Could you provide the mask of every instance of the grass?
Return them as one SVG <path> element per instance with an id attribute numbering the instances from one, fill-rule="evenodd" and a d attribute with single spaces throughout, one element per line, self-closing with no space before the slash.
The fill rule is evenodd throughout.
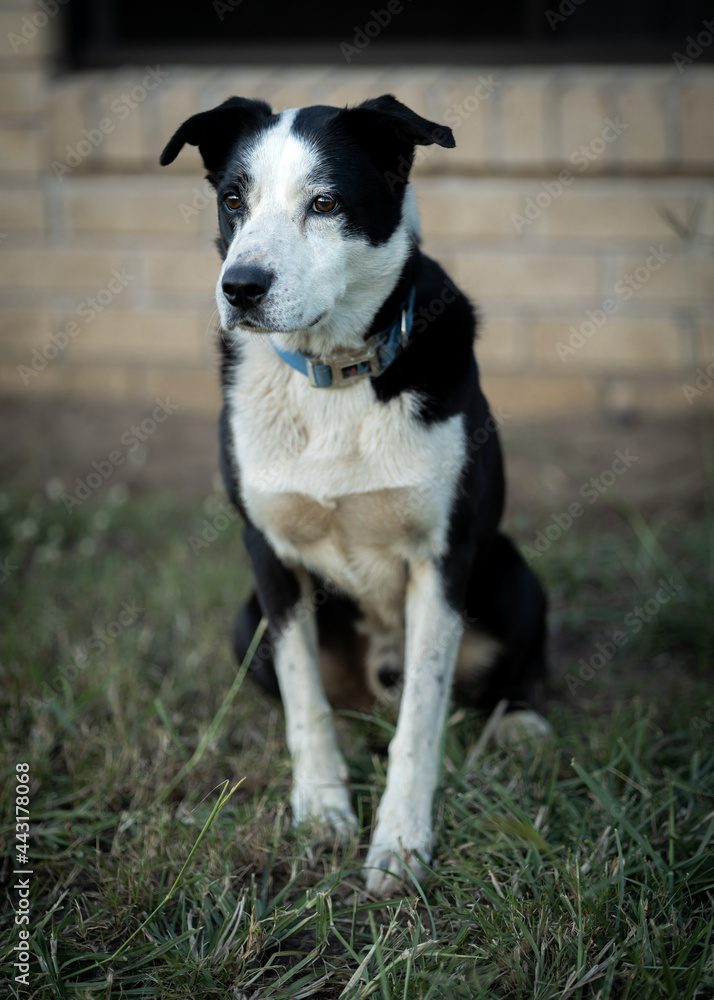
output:
<path id="1" fill-rule="evenodd" d="M 359 871 L 380 791 L 391 723 L 383 717 L 339 719 L 363 833 L 359 842 L 335 846 L 314 830 L 292 827 L 288 808 L 289 772 L 280 709 L 241 680 L 230 654 L 228 637 L 233 613 L 250 586 L 235 521 L 195 555 L 188 541 L 218 516 L 218 496 L 198 510 L 157 495 L 127 498 L 120 487 L 68 514 L 51 482 L 45 495 L 0 494 L 0 549 L 3 553 L 0 715 L 2 753 L 3 931 L 0 958 L 11 996 L 61 998 L 228 998 L 232 1000 L 466 998 L 704 998 L 714 996 L 714 696 L 711 685 L 713 593 L 711 521 L 673 531 L 625 509 L 620 529 L 604 536 L 580 527 L 564 534 L 537 565 L 551 595 L 557 676 L 549 713 L 556 739 L 521 756 L 489 746 L 475 763 L 468 759 L 484 720 L 456 707 L 445 737 L 445 766 L 435 812 L 438 845 L 431 877 L 410 896 L 377 902 L 364 895 Z M 30 989 L 13 984 L 16 909 L 14 799 L 16 764 L 30 765 Z M 621 629 L 628 640 L 600 667 L 595 654 Z M 639 629 L 623 623 L 647 599 L 658 605 Z M 666 602 L 655 598 L 661 577 L 674 577 L 680 587 Z M 533 536 L 533 525 L 516 525 L 524 540 Z"/>

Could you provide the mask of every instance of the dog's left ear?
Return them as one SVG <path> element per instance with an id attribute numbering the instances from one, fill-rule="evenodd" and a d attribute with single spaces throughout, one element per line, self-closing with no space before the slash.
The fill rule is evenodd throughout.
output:
<path id="1" fill-rule="evenodd" d="M 373 160 L 393 191 L 396 184 L 406 184 L 413 160 L 415 145 L 437 145 L 451 149 L 456 145 L 451 129 L 423 118 L 397 100 L 393 95 L 389 94 L 370 99 L 355 107 L 343 109 L 338 116 L 339 122 L 352 137 L 363 147 Z"/>
<path id="2" fill-rule="evenodd" d="M 231 97 L 216 108 L 194 115 L 183 123 L 169 141 L 158 160 L 162 166 L 172 163 L 186 143 L 197 146 L 207 169 L 209 180 L 214 181 L 217 173 L 225 162 L 231 150 L 237 143 L 248 127 L 259 124 L 273 113 L 265 101 L 235 97 Z"/>

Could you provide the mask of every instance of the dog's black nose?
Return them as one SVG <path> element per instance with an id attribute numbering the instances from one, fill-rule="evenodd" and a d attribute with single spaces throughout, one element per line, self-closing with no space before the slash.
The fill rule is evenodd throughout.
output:
<path id="1" fill-rule="evenodd" d="M 222 291 L 229 303 L 236 307 L 246 310 L 259 304 L 268 291 L 273 280 L 272 273 L 255 265 L 233 265 L 225 272 L 222 282 Z"/>

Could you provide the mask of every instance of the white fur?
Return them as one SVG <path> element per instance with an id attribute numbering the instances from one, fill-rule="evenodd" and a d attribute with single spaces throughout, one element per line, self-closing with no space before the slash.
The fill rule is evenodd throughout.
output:
<path id="1" fill-rule="evenodd" d="M 287 744 L 293 761 L 293 783 L 291 803 L 295 823 L 311 818 L 332 826 L 343 833 L 355 830 L 357 823 L 345 784 L 347 769 L 337 744 L 330 708 L 321 685 L 317 655 L 317 642 L 313 618 L 303 614 L 300 621 L 296 616 L 289 622 L 275 643 L 275 665 L 285 711 Z"/>
<path id="2" fill-rule="evenodd" d="M 407 570 L 412 561 L 437 557 L 445 551 L 450 510 L 465 452 L 465 434 L 461 415 L 427 427 L 413 418 L 418 401 L 411 393 L 403 393 L 386 404 L 374 405 L 373 389 L 368 380 L 344 390 L 319 390 L 283 362 L 267 343 L 253 340 L 246 347 L 245 357 L 230 394 L 233 435 L 241 478 L 242 497 L 252 521 L 265 533 L 275 551 L 288 565 L 300 565 L 319 573 L 355 598 L 373 618 L 372 627 L 391 632 L 402 631 Z M 297 544 L 270 519 L 278 500 L 296 495 L 314 500 L 335 516 L 326 518 L 324 535 L 310 544 Z M 344 498 L 362 496 L 366 507 L 375 491 L 394 491 L 395 521 L 403 524 L 386 545 L 378 524 L 368 523 L 357 537 L 340 519 L 340 506 L 345 506 Z M 350 501 L 350 517 L 360 516 L 354 501 Z"/>
<path id="3" fill-rule="evenodd" d="M 406 608 L 407 620 L 404 685 L 396 733 L 390 745 L 387 785 L 378 809 L 376 826 L 366 862 L 368 890 L 379 896 L 391 894 L 409 871 L 418 878 L 424 872 L 417 856 L 427 862 L 431 859 L 432 839 L 431 810 L 438 779 L 442 733 L 450 698 L 454 667 L 463 629 L 461 619 L 448 605 L 444 597 L 441 580 L 431 561 L 411 568 Z"/>

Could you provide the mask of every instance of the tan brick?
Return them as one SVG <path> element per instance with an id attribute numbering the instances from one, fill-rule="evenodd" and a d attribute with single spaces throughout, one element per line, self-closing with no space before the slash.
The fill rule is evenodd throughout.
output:
<path id="1" fill-rule="evenodd" d="M 5 357 L 18 355 L 18 361 L 30 356 L 33 349 L 44 345 L 52 331 L 51 317 L 47 311 L 35 309 L 1 309 L 0 314 L 0 350 Z"/>
<path id="2" fill-rule="evenodd" d="M 479 325 L 479 334 L 476 344 L 476 356 L 482 371 L 486 372 L 514 368 L 525 360 L 520 354 L 519 350 L 518 321 L 512 318 L 508 319 L 486 315 Z"/>
<path id="3" fill-rule="evenodd" d="M 682 146 L 685 162 L 699 166 L 714 163 L 714 115 L 712 110 L 714 106 L 714 80 L 697 74 L 694 82 L 685 87 L 682 97 L 681 112 Z"/>
<path id="4" fill-rule="evenodd" d="M 40 112 L 44 99 L 43 86 L 44 74 L 37 70 L 0 71 L 0 114 L 10 114 L 25 115 Z"/>
<path id="5" fill-rule="evenodd" d="M 700 231 L 704 234 L 710 236 L 714 236 L 714 193 L 707 197 L 702 214 L 700 222 Z"/>
<path id="6" fill-rule="evenodd" d="M 136 383 L 135 373 L 131 369 L 119 367 L 115 365 L 82 365 L 80 366 L 67 366 L 61 374 L 59 384 L 65 396 L 73 399 L 103 402 L 122 401 L 134 397 L 133 387 Z"/>
<path id="7" fill-rule="evenodd" d="M 54 396 L 58 398 L 68 398 L 70 394 L 69 387 L 67 383 L 67 370 L 60 367 L 50 365 L 35 377 L 29 377 L 25 385 L 18 373 L 17 363 L 13 362 L 0 364 L 0 387 L 7 396 L 26 399 L 28 393 L 44 396 Z"/>
<path id="8" fill-rule="evenodd" d="M 542 167 L 545 157 L 545 124 L 546 110 L 549 101 L 550 77 L 532 74 L 518 79 L 504 86 L 499 92 L 504 160 L 510 163 L 519 164 L 527 163 Z"/>
<path id="9" fill-rule="evenodd" d="M 71 336 L 56 325 L 51 331 L 46 331 L 34 346 L 27 343 L 22 349 L 18 348 L 14 353 L 17 364 L 16 369 L 19 382 L 24 386 L 31 386 L 38 380 L 47 381 L 48 373 L 53 373 L 57 384 L 61 384 L 62 373 L 67 371 L 68 352 L 71 342 Z"/>
<path id="10" fill-rule="evenodd" d="M 463 252 L 455 255 L 455 276 L 457 283 L 478 302 L 502 301 L 539 302 L 556 300 L 586 302 L 596 297 L 600 288 L 600 262 L 597 257 L 579 256 L 503 253 Z"/>
<path id="11" fill-rule="evenodd" d="M 678 379 L 633 378 L 622 383 L 623 390 L 627 392 L 628 410 L 638 412 L 644 415 L 659 416 L 671 414 L 691 415 L 693 406 L 698 410 L 714 410 L 714 392 L 707 390 L 698 395 L 688 398 L 684 391 L 685 382 Z"/>
<path id="12" fill-rule="evenodd" d="M 665 86 L 649 81 L 627 85 L 618 95 L 620 114 L 622 122 L 628 126 L 617 141 L 624 161 L 629 165 L 639 164 L 648 165 L 656 164 L 666 160 L 668 152 L 667 141 Z"/>
<path id="13" fill-rule="evenodd" d="M 596 380 L 579 377 L 545 378 L 534 378 L 532 374 L 522 376 L 514 375 L 492 375 L 486 374 L 483 378 L 484 389 L 492 410 L 497 412 L 501 406 L 505 413 L 517 420 L 552 416 L 558 414 L 568 415 L 578 412 L 597 410 L 599 406 L 599 389 Z"/>
<path id="14" fill-rule="evenodd" d="M 215 252 L 207 250 L 199 252 L 188 251 L 180 253 L 158 252 L 147 252 L 144 259 L 145 283 L 148 288 L 163 291 L 192 292 L 200 292 L 212 295 L 217 281 L 220 269 L 220 260 Z"/>
<path id="15" fill-rule="evenodd" d="M 416 178 L 414 185 L 420 212 L 423 235 L 428 239 L 443 237 L 508 237 L 514 240 L 517 235 L 511 220 L 511 215 L 522 210 L 519 186 L 477 179 L 449 178 Z"/>
<path id="16" fill-rule="evenodd" d="M 44 368 L 38 370 L 38 357 L 36 353 L 29 365 L 16 366 L 15 381 L 23 392 L 74 400 L 78 397 L 94 398 L 98 401 L 107 402 L 113 399 L 122 398 L 128 383 L 125 371 L 105 369 L 99 371 L 90 367 L 76 367 L 67 363 L 67 356 L 65 352 L 60 352 L 55 356 L 48 354 Z M 29 371 L 37 372 L 30 376 Z"/>
<path id="17" fill-rule="evenodd" d="M 220 386 L 219 379 L 215 368 L 189 372 L 177 369 L 170 370 L 165 367 L 150 369 L 145 372 L 142 384 L 144 392 L 151 398 L 169 396 L 172 402 L 179 405 L 183 412 L 193 412 L 212 415 L 217 417 L 221 407 Z"/>
<path id="18" fill-rule="evenodd" d="M 125 178 L 105 176 L 98 178 L 68 179 L 65 188 L 67 195 L 67 214 L 70 227 L 78 233 L 143 233 L 191 236 L 201 231 L 201 215 L 204 210 L 210 211 L 212 220 L 215 213 L 215 201 L 206 202 L 205 209 L 194 210 L 192 203 L 195 193 L 183 178 L 163 178 L 147 183 L 146 179 L 138 179 L 128 184 Z"/>
<path id="19" fill-rule="evenodd" d="M 41 168 L 42 162 L 40 148 L 39 135 L 35 130 L 24 129 L 2 128 L 0 132 L 0 171 L 7 173 L 12 173 L 28 175 L 36 175 Z"/>
<path id="20" fill-rule="evenodd" d="M 226 69 L 216 78 L 211 89 L 210 101 L 200 109 L 206 110 L 221 103 L 230 97 L 235 96 L 258 99 L 262 99 L 272 106 L 272 96 L 281 84 L 280 72 L 273 67 L 250 66 Z"/>
<path id="21" fill-rule="evenodd" d="M 551 367 L 566 370 L 588 370 L 593 373 L 629 371 L 648 372 L 661 370 L 678 371 L 682 363 L 679 331 L 675 325 L 663 320 L 628 319 L 621 316 L 609 316 L 600 327 L 584 313 L 567 318 L 559 317 L 541 319 L 534 324 L 533 337 L 537 365 L 544 368 Z"/>
<path id="22" fill-rule="evenodd" d="M 609 166 L 619 158 L 618 144 L 622 141 L 622 134 L 606 142 L 603 133 L 606 126 L 606 119 L 612 118 L 612 111 L 602 82 L 587 76 L 580 82 L 574 82 L 563 91 L 561 98 L 561 153 L 566 163 L 575 163 L 576 169 L 580 169 L 579 158 L 583 157 L 582 166 L 591 175 Z"/>
<path id="23" fill-rule="evenodd" d="M 633 302 L 648 301 L 697 304 L 711 302 L 714 294 L 714 258 L 687 256 L 677 252 L 681 244 L 673 239 L 666 244 L 653 245 L 653 249 L 662 257 L 661 250 L 672 253 L 672 257 L 659 264 L 656 254 L 644 253 L 639 257 L 628 257 L 617 263 L 618 280 L 611 290 L 615 299 L 619 301 L 625 297 Z"/>
<path id="24" fill-rule="evenodd" d="M 539 222 L 543 235 L 558 237 L 564 236 L 591 239 L 662 240 L 674 238 L 673 228 L 662 214 L 668 210 L 680 219 L 686 219 L 688 211 L 684 195 L 669 193 L 662 189 L 652 189 L 651 194 L 643 184 L 624 187 L 613 182 L 595 182 L 592 186 L 584 180 L 580 185 L 577 181 L 569 187 L 542 212 Z"/>
<path id="25" fill-rule="evenodd" d="M 113 269 L 121 274 L 127 262 L 122 255 L 99 251 L 49 250 L 22 249 L 2 251 L 3 266 L 0 270 L 0 288 L 30 290 L 38 292 L 77 291 L 80 299 L 83 292 L 95 294 L 108 286 L 109 281 L 113 280 Z M 137 283 L 138 277 L 130 267 L 127 272 L 134 277 L 129 283 L 129 287 Z M 126 295 L 126 289 L 116 295 Z"/>
<path id="26" fill-rule="evenodd" d="M 349 66 L 345 63 L 345 68 L 339 67 L 321 76 L 316 85 L 316 95 L 314 103 L 323 103 L 337 107 L 349 106 L 360 103 L 370 97 L 378 96 L 386 91 L 383 83 L 384 77 L 384 68 Z M 401 100 L 401 94 L 394 94 Z"/>
<path id="27" fill-rule="evenodd" d="M 6 0 L 3 4 L 3 9 L 10 11 L 10 10 L 20 14 L 27 12 L 33 12 L 37 7 L 37 0 Z"/>
<path id="28" fill-rule="evenodd" d="M 456 149 L 433 152 L 433 170 L 445 164 L 452 170 L 458 167 L 482 168 L 487 165 L 492 165 L 499 160 L 499 152 L 495 145 L 495 120 L 498 114 L 493 95 L 503 83 L 504 73 L 497 71 L 490 75 L 473 71 L 464 72 L 446 74 L 441 87 L 441 98 L 444 104 L 444 110 L 437 120 L 452 129 L 456 143 Z"/>
<path id="29" fill-rule="evenodd" d="M 82 78 L 70 77 L 52 81 L 47 90 L 46 101 L 46 133 L 49 158 L 65 165 L 68 154 L 67 146 L 74 149 L 78 141 L 82 137 L 82 130 L 88 127 L 89 119 L 86 106 L 92 87 Z"/>
<path id="30" fill-rule="evenodd" d="M 38 26 L 33 20 L 37 11 L 29 11 L 25 13 L 18 11 L 0 11 L 0 58 L 15 56 L 23 58 L 33 58 L 45 56 L 51 51 L 52 43 L 52 35 L 48 24 Z"/>
<path id="31" fill-rule="evenodd" d="M 147 103 L 161 86 L 150 92 L 146 91 L 142 83 L 147 71 L 142 67 L 135 67 L 129 72 L 123 71 L 106 80 L 102 78 L 98 81 L 93 103 L 96 110 L 89 126 L 96 129 L 102 120 L 108 119 L 113 127 L 106 135 L 98 149 L 89 157 L 113 170 L 132 169 L 144 166 L 148 159 L 157 159 L 163 147 L 155 134 L 146 142 L 146 136 L 150 131 L 147 121 Z M 152 154 L 149 158 L 150 147 Z"/>
<path id="32" fill-rule="evenodd" d="M 702 323 L 697 333 L 696 344 L 696 357 L 699 362 L 705 362 L 708 366 L 714 359 L 714 323 Z"/>
<path id="33" fill-rule="evenodd" d="M 76 363 L 106 363 L 116 360 L 131 364 L 141 358 L 141 363 L 199 364 L 215 357 L 215 350 L 207 331 L 207 315 L 196 311 L 172 312 L 168 311 L 136 312 L 124 309 L 106 310 L 82 328 L 81 335 L 73 339 L 71 347 L 71 362 Z"/>
<path id="34" fill-rule="evenodd" d="M 0 224 L 11 234 L 18 232 L 34 232 L 43 231 L 47 224 L 45 199 L 44 192 L 40 190 L 14 189 L 1 189 L 0 194 Z"/>
<path id="35" fill-rule="evenodd" d="M 326 76 L 326 69 L 317 67 L 290 67 L 272 80 L 270 102 L 274 112 L 299 107 L 309 106 L 321 102 L 318 96 L 318 89 L 321 77 Z M 334 100 L 330 99 L 329 104 L 335 104 Z"/>

